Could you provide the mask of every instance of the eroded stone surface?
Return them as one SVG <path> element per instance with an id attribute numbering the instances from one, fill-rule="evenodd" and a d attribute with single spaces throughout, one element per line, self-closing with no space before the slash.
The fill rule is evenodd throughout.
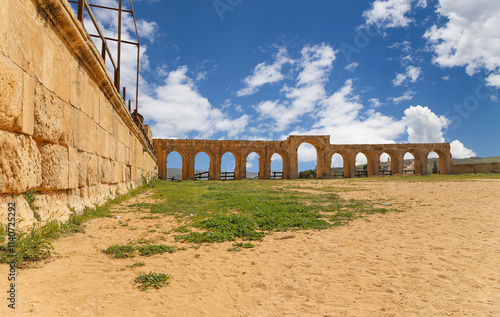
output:
<path id="1" fill-rule="evenodd" d="M 22 230 L 27 228 L 33 225 L 36 221 L 32 210 L 22 195 L 18 195 L 14 198 L 9 194 L 0 194 L 0 224 L 6 225 L 8 221 L 9 215 L 9 203 L 15 203 L 14 207 L 15 211 L 15 218 L 17 228 Z"/>
<path id="2" fill-rule="evenodd" d="M 0 55 L 0 129 L 4 130 L 15 131 L 20 129 L 22 122 L 22 91 L 23 73 L 9 61 Z"/>
<path id="3" fill-rule="evenodd" d="M 42 181 L 40 187 L 43 190 L 62 190 L 68 188 L 68 177 L 69 173 L 68 156 L 68 152 L 65 147 L 55 144 L 45 143 L 40 146 L 42 173 Z"/>
<path id="4" fill-rule="evenodd" d="M 39 82 L 35 86 L 35 97 L 34 120 L 35 118 L 34 127 L 34 135 L 35 139 L 46 140 L 54 142 L 58 142 L 62 135 L 63 129 L 63 125 L 62 121 L 63 119 L 62 102 L 51 92 L 44 87 Z"/>
<path id="5" fill-rule="evenodd" d="M 34 140 L 30 137 L 15 133 L 6 132 L 0 130 L 0 193 L 21 193 L 39 186 L 41 182 L 41 156 Z"/>

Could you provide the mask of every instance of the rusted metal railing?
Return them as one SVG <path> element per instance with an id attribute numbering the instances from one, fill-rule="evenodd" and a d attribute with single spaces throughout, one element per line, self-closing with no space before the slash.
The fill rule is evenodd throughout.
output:
<path id="1" fill-rule="evenodd" d="M 85 29 L 85 11 L 92 22 L 98 34 L 89 34 L 91 37 L 100 39 L 102 43 L 101 56 L 105 63 L 107 56 L 113 69 L 112 79 L 114 77 L 114 85 L 120 95 L 121 87 L 121 57 L 122 43 L 137 46 L 137 52 L 136 79 L 135 104 L 135 111 L 132 113 L 131 104 L 131 100 L 128 100 L 128 109 L 132 116 L 134 122 L 142 133 L 148 145 L 149 150 L 154 154 L 154 150 L 144 127 L 142 117 L 138 113 L 139 86 L 140 42 L 135 15 L 132 3 L 132 0 L 129 0 L 130 10 L 123 8 L 122 0 L 118 0 L 118 8 L 111 7 L 92 4 L 89 4 L 87 0 L 68 1 L 77 5 L 77 17 Z M 118 11 L 117 38 L 106 37 L 102 31 L 91 9 L 92 7 L 101 9 Z M 123 12 L 131 15 L 133 19 L 137 42 L 128 41 L 122 39 L 122 16 Z M 118 43 L 116 63 L 108 45 L 108 41 L 113 41 Z M 123 86 L 123 92 L 122 99 L 126 105 L 126 88 Z"/>

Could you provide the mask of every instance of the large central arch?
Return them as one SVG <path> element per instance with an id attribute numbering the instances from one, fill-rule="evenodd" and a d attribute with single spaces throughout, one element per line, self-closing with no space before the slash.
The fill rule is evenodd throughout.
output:
<path id="1" fill-rule="evenodd" d="M 330 136 L 320 135 L 315 136 L 301 135 L 293 135 L 282 141 L 239 141 L 159 139 L 154 139 L 153 142 L 158 164 L 160 177 L 166 177 L 166 161 L 168 154 L 175 151 L 182 155 L 183 179 L 192 179 L 194 175 L 194 162 L 196 154 L 204 152 L 210 156 L 210 179 L 221 180 L 221 157 L 228 152 L 234 155 L 235 161 L 235 179 L 244 179 L 246 175 L 246 157 L 253 152 L 259 154 L 259 179 L 271 179 L 271 156 L 276 153 L 282 157 L 283 163 L 283 179 L 298 179 L 298 160 L 297 149 L 303 143 L 308 143 L 315 147 L 317 154 L 317 178 L 331 178 L 331 158 L 336 153 L 341 154 L 344 162 L 344 177 L 356 177 L 355 162 L 357 153 L 363 153 L 367 158 L 367 176 L 379 176 L 380 155 L 387 152 L 391 159 L 391 175 L 403 174 L 404 160 L 405 153 L 411 153 L 415 159 L 414 173 L 423 175 L 427 174 L 427 154 L 433 151 L 439 154 L 439 173 L 448 174 L 451 170 L 450 143 L 393 144 L 376 144 L 346 145 L 330 144 Z"/>

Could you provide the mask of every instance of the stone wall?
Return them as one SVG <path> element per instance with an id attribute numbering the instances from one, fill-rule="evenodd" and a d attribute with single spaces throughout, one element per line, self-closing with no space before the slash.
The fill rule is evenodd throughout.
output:
<path id="1" fill-rule="evenodd" d="M 0 221 L 6 223 L 7 203 L 16 199 L 18 217 L 24 218 L 23 227 L 30 226 L 36 218 L 21 194 L 31 190 L 36 190 L 38 218 L 44 221 L 53 218 L 65 221 L 72 211 L 80 212 L 87 208 L 92 208 L 119 193 L 124 193 L 141 182 L 143 177 L 151 177 L 156 174 L 156 159 L 148 149 L 146 139 L 135 125 L 97 50 L 65 0 L 2 0 L 0 7 Z"/>
<path id="2" fill-rule="evenodd" d="M 460 164 L 453 164 L 451 170 L 451 174 L 467 174 L 490 173 L 500 173 L 500 163 L 496 162 L 492 163 L 482 163 Z"/>

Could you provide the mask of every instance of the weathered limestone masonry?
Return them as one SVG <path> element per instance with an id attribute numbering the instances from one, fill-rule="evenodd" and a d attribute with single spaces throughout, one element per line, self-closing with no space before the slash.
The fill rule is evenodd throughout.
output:
<path id="1" fill-rule="evenodd" d="M 270 171 L 271 157 L 275 152 L 283 158 L 283 179 L 298 179 L 298 163 L 297 150 L 302 143 L 308 143 L 314 146 L 317 152 L 317 178 L 329 178 L 331 174 L 330 167 L 331 158 L 336 153 L 340 154 L 344 161 L 344 177 L 355 177 L 355 161 L 357 153 L 363 153 L 367 158 L 367 176 L 375 176 L 380 162 L 380 155 L 385 152 L 391 157 L 391 171 L 395 174 L 403 174 L 403 162 L 405 153 L 411 153 L 415 160 L 415 174 L 427 174 L 427 157 L 432 150 L 439 155 L 439 170 L 441 175 L 450 173 L 452 162 L 449 143 L 411 144 L 348 145 L 336 145 L 330 144 L 330 136 L 290 136 L 284 141 L 232 141 L 196 140 L 153 139 L 153 143 L 159 167 L 159 175 L 165 178 L 166 174 L 168 154 L 175 151 L 182 155 L 182 179 L 191 179 L 194 175 L 194 163 L 196 155 L 201 152 L 207 153 L 210 158 L 209 178 L 216 180 L 221 179 L 221 157 L 228 152 L 232 153 L 235 158 L 235 179 L 244 179 L 246 175 L 246 160 L 248 155 L 253 152 L 259 154 L 259 179 L 270 179 Z"/>
<path id="2" fill-rule="evenodd" d="M 24 218 L 24 228 L 35 221 L 34 214 L 21 194 L 31 190 L 36 190 L 38 213 L 43 222 L 53 217 L 62 221 L 68 218 L 71 208 L 80 213 L 85 207 L 92 208 L 119 193 L 123 193 L 138 184 L 143 176 L 150 177 L 156 173 L 156 159 L 146 146 L 146 140 L 135 125 L 111 79 L 97 50 L 66 0 L 2 0 L 0 7 L 0 221 L 6 223 L 7 204 L 15 196 L 18 217 Z"/>
<path id="3" fill-rule="evenodd" d="M 500 173 L 500 163 L 496 162 L 492 162 L 494 163 L 481 163 L 459 164 L 453 164 L 452 167 L 451 174 L 467 174 L 490 173 Z"/>

